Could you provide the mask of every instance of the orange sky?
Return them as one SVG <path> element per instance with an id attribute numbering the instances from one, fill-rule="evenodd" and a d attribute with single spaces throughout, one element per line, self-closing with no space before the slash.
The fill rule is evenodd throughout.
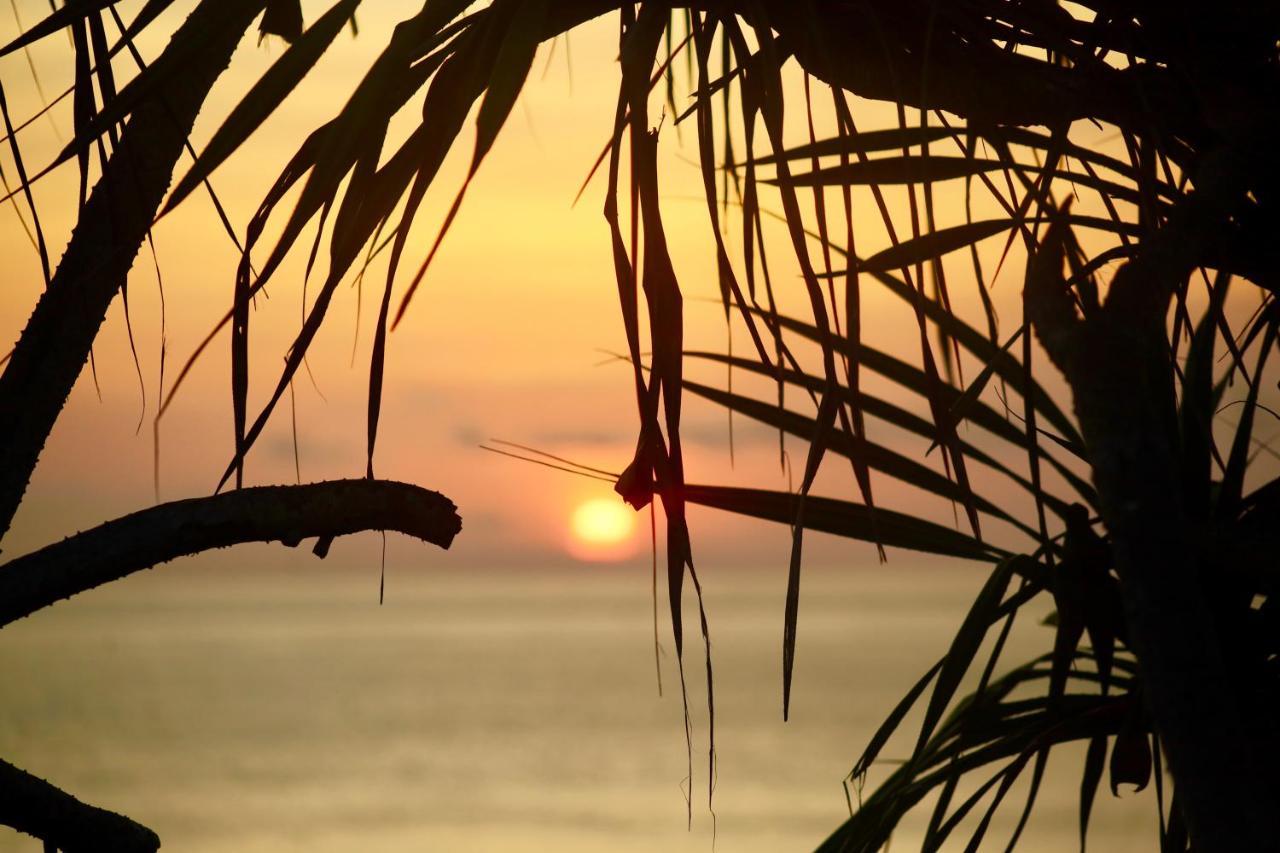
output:
<path id="1" fill-rule="evenodd" d="M 562 45 L 542 76 L 543 63 L 484 169 L 413 307 L 392 339 L 377 465 L 379 475 L 411 481 L 445 492 L 460 505 L 467 531 L 448 559 L 468 563 L 564 560 L 571 509 L 589 497 L 610 496 L 609 487 L 488 454 L 476 446 L 491 436 L 516 440 L 616 470 L 624 465 L 633 441 L 634 401 L 624 366 L 597 367 L 602 351 L 624 349 L 599 191 L 572 209 L 572 196 L 608 132 L 617 77 L 612 22 L 602 22 L 571 38 L 572 75 Z M 130 308 L 147 397 L 144 427 L 136 434 L 141 399 L 118 300 L 95 347 L 101 402 L 86 370 L 48 444 L 6 548 L 20 551 L 152 501 L 150 426 L 158 384 L 159 297 L 150 257 L 143 252 L 131 277 Z M 370 330 L 381 275 L 373 274 L 356 342 L 356 291 L 345 286 L 309 359 L 318 388 L 298 383 L 297 406 L 303 480 L 362 473 Z M 395 24 L 393 4 L 370 4 L 360 12 L 360 37 L 344 34 L 303 87 L 213 179 L 233 223 L 240 229 L 301 136 L 332 115 Z M 237 256 L 205 197 L 197 194 L 155 229 L 157 253 L 166 288 L 169 385 L 176 369 L 228 304 Z M 230 455 L 231 441 L 227 340 L 224 336 L 205 354 L 162 424 L 161 494 L 165 499 L 209 492 Z M 252 320 L 253 385 L 250 406 L 261 405 L 299 320 L 301 265 L 294 257 L 258 305 Z M 0 298 L 0 336 L 13 340 L 41 289 L 38 263 L 11 208 L 6 208 L 0 239 L 9 262 L 8 284 Z M 243 45 L 201 116 L 192 142 L 198 147 L 284 46 L 249 38 Z M 689 297 L 714 295 L 700 237 L 708 232 L 697 205 L 674 200 L 670 213 L 673 241 L 690 256 Z M 74 216 L 75 172 L 71 166 L 40 182 L 36 199 L 55 256 L 65 242 Z M 292 447 L 287 406 L 263 437 L 247 468 L 251 482 L 293 481 Z M 466 165 L 458 160 L 445 169 L 419 220 L 417 255 L 424 253 Z M 46 163 L 70 132 L 69 113 L 59 108 L 52 123 L 39 121 L 21 136 L 28 162 Z M 0 63 L 14 115 L 27 116 L 41 103 L 22 55 Z M 53 37 L 31 51 L 46 93 L 58 92 L 71 81 L 65 45 Z M 713 306 L 690 305 L 691 328 L 719 348 L 723 338 Z M 689 426 L 719 458 L 723 417 L 692 413 Z M 691 196 L 698 188 L 696 170 L 672 157 L 670 193 Z M 354 559 L 377 557 L 377 537 L 360 537 L 364 546 L 348 549 Z M 19 5 L 28 24 L 42 13 L 38 3 Z M 171 12 L 158 29 L 167 32 L 179 18 Z M 309 20 L 323 7 L 304 3 Z"/>
<path id="2" fill-rule="evenodd" d="M 548 64 L 545 44 L 524 96 L 468 194 L 463 210 L 404 322 L 391 337 L 376 469 L 379 474 L 441 490 L 459 504 L 465 529 L 448 557 L 394 542 L 391 561 L 475 566 L 532 565 L 566 561 L 571 511 L 586 499 L 611 496 L 610 487 L 485 453 L 477 445 L 491 436 L 524 443 L 615 471 L 629 462 L 637 420 L 627 367 L 603 364 L 601 351 L 625 349 L 598 182 L 575 208 L 570 201 L 611 127 L 617 85 L 616 20 L 611 16 L 575 32 Z M 14 554 L 152 502 L 151 429 L 158 384 L 160 329 L 155 272 L 144 250 L 129 281 L 133 326 L 147 398 L 140 432 L 141 401 L 118 300 L 96 345 L 101 401 L 85 371 L 48 445 L 5 548 Z M 364 299 L 357 338 L 357 291 L 344 285 L 309 359 L 316 384 L 296 383 L 302 480 L 362 475 L 370 329 L 382 267 L 376 267 Z M 304 85 L 212 180 L 239 230 L 301 137 L 335 113 L 394 25 L 401 4 L 370 3 L 361 8 L 359 37 L 344 34 Z M 176 369 L 230 303 L 237 254 L 199 192 L 156 227 L 155 240 L 167 298 L 168 386 Z M 689 346 L 723 351 L 726 336 L 717 296 L 712 250 L 691 125 L 677 135 L 668 117 L 662 130 L 661 169 L 668 235 L 685 294 Z M 220 338 L 195 369 L 162 427 L 161 495 L 173 498 L 209 493 L 230 456 L 232 441 L 227 338 Z M 777 464 L 776 435 L 737 419 L 737 466 L 729 468 L 725 412 L 693 400 L 686 408 L 689 479 L 786 488 Z M 295 252 L 253 315 L 251 415 L 264 401 L 301 316 L 301 252 Z M 695 552 L 707 558 L 783 566 L 787 530 L 694 510 Z M 4 209 L 0 234 L 8 275 L 0 300 L 0 346 L 14 341 L 42 287 L 36 258 L 10 206 Z M 244 91 L 285 48 L 279 41 L 247 38 L 202 114 L 192 141 L 199 149 Z M 918 340 L 910 310 L 871 285 L 864 300 L 864 337 L 918 363 Z M 464 138 L 427 199 L 404 267 L 412 270 L 424 255 L 463 174 L 471 147 Z M 250 483 L 292 482 L 294 474 L 287 404 L 260 441 L 246 468 Z M 73 165 L 40 182 L 36 200 L 55 255 L 65 243 L 76 207 Z M 69 111 L 60 109 L 20 137 L 28 163 L 45 163 L 70 135 Z M 28 116 L 40 103 L 22 54 L 0 59 L 0 72 L 15 116 Z M 65 40 L 54 36 L 31 51 L 46 93 L 60 92 L 72 78 Z M 1008 333 L 1017 326 L 1021 260 L 1014 252 L 993 292 Z M 805 311 L 787 241 L 776 233 L 771 257 L 787 308 Z M 966 258 L 955 256 L 948 267 L 958 308 L 976 321 L 978 304 Z M 885 244 L 884 230 L 869 197 L 857 196 L 857 223 L 864 256 Z M 809 551 L 812 560 L 873 562 L 871 546 L 829 541 Z M 335 563 L 377 561 L 378 537 L 365 535 L 334 549 Z M 821 484 L 830 494 L 854 495 L 848 464 L 831 458 Z M 240 550 L 227 561 L 306 560 L 275 549 Z M 864 128 L 894 121 L 885 106 L 861 104 L 856 117 Z M 939 190 L 939 208 L 952 225 L 962 216 L 959 190 Z M 920 498 L 881 477 L 876 486 L 886 505 Z M 647 562 L 647 518 L 641 518 L 632 563 Z M 804 141 L 803 112 L 793 108 L 788 117 L 793 143 Z M 168 33 L 192 3 L 176 4 L 156 30 Z M 722 371 L 693 365 L 689 371 L 709 384 L 723 385 Z M 28 25 L 49 7 L 30 0 L 18 4 Z M 1081 141 L 1098 140 L 1105 132 L 1080 127 Z M 991 243 L 986 268 L 994 270 L 1001 246 Z M 308 22 L 328 4 L 303 3 Z M 744 353 L 749 340 L 739 329 L 734 347 Z M 17 29 L 9 19 L 0 34 L 6 41 Z M 142 47 L 153 58 L 161 47 L 153 40 Z M 126 20 L 135 4 L 120 4 Z"/>

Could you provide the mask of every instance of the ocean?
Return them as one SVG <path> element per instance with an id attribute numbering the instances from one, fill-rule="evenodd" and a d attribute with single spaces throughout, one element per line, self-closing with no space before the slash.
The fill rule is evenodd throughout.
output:
<path id="1" fill-rule="evenodd" d="M 378 570 L 162 568 L 63 603 L 0 631 L 0 756 L 89 802 L 127 814 L 159 832 L 166 851 L 276 851 L 799 851 L 812 849 L 849 814 L 842 778 L 883 716 L 927 667 L 943 653 L 983 575 L 974 568 L 891 565 L 853 570 L 805 570 L 791 721 L 781 719 L 782 570 L 721 566 L 703 570 L 715 676 L 717 783 L 709 811 L 704 657 L 695 611 L 688 610 L 685 668 L 693 732 L 692 819 L 687 818 L 688 763 L 680 689 L 664 601 L 660 602 L 663 695 L 655 674 L 649 570 L 641 565 L 527 571 L 390 568 L 384 605 L 378 605 Z M 1079 751 L 1059 750 L 1050 761 L 1047 782 L 1020 850 L 1078 851 Z M 1113 799 L 1104 782 L 1095 810 L 1089 850 L 1154 850 L 1157 815 L 1151 790 Z M 1008 652 L 1010 664 L 1044 648 L 1049 630 L 1024 619 Z M 1022 803 L 1016 789 L 983 849 L 1001 850 Z M 894 850 L 917 850 L 927 808 L 894 836 Z M 0 831 L 0 851 L 39 851 L 37 841 Z M 906 741 L 885 751 L 900 757 Z"/>

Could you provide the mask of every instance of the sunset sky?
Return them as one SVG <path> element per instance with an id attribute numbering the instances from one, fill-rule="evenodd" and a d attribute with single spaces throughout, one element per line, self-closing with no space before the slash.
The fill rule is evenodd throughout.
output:
<path id="1" fill-rule="evenodd" d="M 1168 233 L 1146 190 L 1193 208 L 1205 186 L 1166 162 L 1144 119 L 1122 131 L 1086 120 L 1062 130 L 1078 148 L 1000 144 L 1006 126 L 965 129 L 958 117 L 849 97 L 857 132 L 947 126 L 958 132 L 903 151 L 871 146 L 870 173 L 889 165 L 888 178 L 849 176 L 854 258 L 819 246 L 822 225 L 844 243 L 844 186 L 800 187 L 784 221 L 774 163 L 760 165 L 763 246 L 753 249 L 759 306 L 769 277 L 781 315 L 813 320 L 803 269 L 812 265 L 840 329 L 849 268 L 860 269 L 860 342 L 893 358 L 865 358 L 857 391 L 867 401 L 866 440 L 840 443 L 917 486 L 871 470 L 875 506 L 910 517 L 859 516 L 905 540 L 932 522 L 971 534 L 953 449 L 939 450 L 948 403 L 926 400 L 907 373 L 930 357 L 958 390 L 990 366 L 938 337 L 956 319 L 1003 343 L 1022 330 L 1013 357 L 1053 402 L 1027 407 L 1017 377 L 999 365 L 977 393 L 988 417 L 957 417 L 988 554 L 973 562 L 893 548 L 805 532 L 802 586 L 790 572 L 792 527 L 689 506 L 694 582 L 667 589 L 663 508 L 625 505 L 610 481 L 633 461 L 640 423 L 605 208 L 607 165 L 583 185 L 613 131 L 620 87 L 619 14 L 609 14 L 542 45 L 505 127 L 473 180 L 475 108 L 415 216 L 390 302 L 394 312 L 424 258 L 435 259 L 389 339 L 373 474 L 438 491 L 456 503 L 463 527 L 448 552 L 400 534 L 343 536 L 321 562 L 310 548 L 262 542 L 204 553 L 85 592 L 9 627 L 0 677 L 12 690 L 0 727 L 4 758 L 90 802 L 140 818 L 175 847 L 200 851 L 393 849 L 778 850 L 818 842 L 886 778 L 938 780 L 964 763 L 921 750 L 949 737 L 967 757 L 997 717 L 1010 772 L 995 798 L 1035 797 L 1051 742 L 1092 769 L 1111 732 L 1111 791 L 1152 732 L 1169 748 L 1160 702 L 1191 695 L 1182 672 L 1235 675 L 1219 658 L 1145 656 L 1160 638 L 1213 650 L 1220 613 L 1189 634 L 1167 602 L 1217 603 L 1194 585 L 1145 599 L 1156 578 L 1132 544 L 1154 542 L 1200 584 L 1238 511 L 1232 471 L 1250 441 L 1243 495 L 1280 474 L 1280 385 L 1252 339 L 1234 360 L 1222 353 L 1253 319 L 1266 288 L 1235 279 L 1215 346 L 1214 393 L 1172 415 L 1188 358 L 1191 326 L 1207 315 L 1210 269 L 1179 290 L 1168 397 L 1150 392 L 1164 340 L 1121 341 L 1120 298 L 1095 315 L 1081 284 L 1081 329 L 1064 357 L 1083 396 L 1104 398 L 1076 446 L 1070 389 L 1023 322 L 1027 253 L 1046 245 L 1041 175 L 1088 259 Z M 225 328 L 197 360 L 161 421 L 156 418 L 182 367 L 233 305 L 241 241 L 261 202 L 307 135 L 339 114 L 404 19 L 441 0 L 366 0 L 304 81 L 210 180 L 234 233 L 228 235 L 203 187 L 157 221 L 47 442 L 3 545 L 0 563 L 134 511 L 215 492 L 235 452 L 230 334 Z M 372 346 L 390 251 L 345 274 L 306 360 L 243 465 L 246 486 L 365 477 Z M 694 119 L 678 123 L 700 81 L 678 56 L 672 106 L 661 83 L 651 91 L 647 121 L 657 132 L 660 217 L 684 304 L 684 381 L 754 399 L 760 419 L 775 418 L 776 382 L 713 359 L 757 356 L 742 316 L 726 317 Z M 680 429 L 686 483 L 771 489 L 787 505 L 804 478 L 809 445 L 685 391 Z M 1 183 L 44 172 L 74 136 L 71 96 L 75 70 L 66 32 L 0 58 L 1 94 L 21 157 L 0 143 Z M 74 157 L 0 205 L 0 359 L 15 346 L 45 284 L 30 226 L 37 213 L 55 268 L 76 226 L 80 179 Z M 333 214 L 319 236 L 314 218 L 250 309 L 248 421 L 268 403 L 328 270 Z M 198 153 L 290 45 L 248 32 L 200 113 L 189 142 Z M 829 87 L 788 60 L 782 70 L 783 148 L 833 138 L 843 126 Z M 1144 484 L 1140 460 L 1175 443 L 1197 516 L 1177 501 L 1149 522 L 1115 483 Z M 1159 783 L 1140 797 L 1101 797 L 1091 830 L 1111 850 L 1154 832 Z M 1055 768 L 1036 813 L 1053 850 L 1079 850 L 1081 778 Z M 912 251 L 983 220 L 992 236 L 905 271 L 900 253 L 871 272 L 864 260 L 917 236 Z M 715 106 L 715 159 L 741 163 L 746 144 L 737 74 Z M 1110 542 L 1063 527 L 1096 464 Z M 991 20 L 993 49 L 1047 60 L 1065 76 L 1076 58 Z M 849 459 L 827 453 L 811 494 L 866 502 Z M 135 45 L 154 62 L 199 0 L 175 0 Z M 0 3 L 0 46 L 67 3 Z M 380 166 L 425 122 L 424 86 L 389 123 Z M 719 236 L 745 290 L 743 214 L 728 191 Z M 300 194 L 301 182 L 277 206 L 249 260 L 261 270 Z M 893 832 L 906 850 L 946 813 L 928 800 Z M 895 91 L 905 103 L 947 103 L 982 120 L 1055 120 L 983 108 Z M 821 375 L 823 350 L 791 330 L 785 339 L 802 372 Z M 833 387 L 788 388 L 785 408 L 810 419 Z M 1099 11 L 1097 62 L 1137 62 L 1108 45 L 1123 29 Z M 1207 228 L 1196 260 L 1218 264 L 1236 245 Z M 1219 598 L 1266 614 L 1231 572 Z M 1138 177 L 1137 138 L 1166 172 L 1153 183 Z M 797 31 L 747 14 L 811 62 Z M 653 230 L 647 219 L 631 249 L 652 273 Z M 1203 415 L 1215 442 L 1232 462 L 1211 462 L 1193 418 Z M 475 67 L 501 79 L 511 28 L 496 59 L 479 50 Z M 1168 518 L 1196 518 L 1173 547 L 1144 529 L 1172 530 Z M 130 21 L 149 0 L 90 4 Z M 342 0 L 300 0 L 307 26 L 320 18 Z M 793 161 L 793 174 L 840 164 L 839 155 Z M 467 195 L 437 255 L 433 247 L 462 187 Z M 124 50 L 112 62 L 118 86 L 138 73 Z M 626 164 L 619 197 L 623 233 L 632 232 Z M 1225 478 L 1227 489 L 1196 479 L 1188 459 Z M 870 739 L 878 756 L 865 776 L 853 762 Z M 938 79 L 929 63 L 906 82 L 929 90 Z M 1030 697 L 1043 675 L 1049 684 L 1042 720 Z M 969 787 L 947 787 L 942 799 L 974 804 Z M 755 157 L 773 153 L 763 128 L 755 129 Z M 1102 299 L 1119 265 L 1097 267 Z M 642 299 L 639 337 L 644 360 L 650 333 Z M 748 49 L 761 49 L 765 31 L 744 28 Z M 954 173 L 906 186 L 937 165 Z M 1070 654 L 1085 628 L 1094 651 Z M 1261 502 L 1239 524 L 1251 538 Z M 1101 649 L 1125 642 L 1116 668 Z M 1024 440 L 1038 417 L 1039 454 Z M 499 44 L 487 28 L 468 47 Z M 1081 729 L 1057 716 L 1079 706 Z M 0 826 L 0 853 L 17 838 Z M 894 47 L 916 61 L 917 41 Z M 719 42 L 708 74 L 721 76 Z"/>
<path id="2" fill-rule="evenodd" d="M 609 132 L 617 90 L 616 18 L 609 16 L 542 48 L 526 91 L 478 177 L 423 286 L 391 340 L 376 472 L 442 491 L 459 505 L 465 529 L 448 557 L 393 541 L 390 562 L 446 561 L 455 566 L 540 565 L 586 558 L 647 562 L 649 521 L 643 514 L 620 543 L 593 544 L 574 532 L 574 510 L 589 500 L 616 500 L 609 486 L 488 453 L 478 447 L 490 437 L 514 441 L 607 470 L 620 471 L 631 458 L 637 421 L 628 368 L 606 354 L 625 350 L 598 178 L 575 207 L 572 198 Z M 151 426 L 159 394 L 160 302 L 152 260 L 144 250 L 130 279 L 129 301 L 145 398 L 144 406 L 118 299 L 94 350 L 101 400 L 86 369 L 45 450 L 5 550 L 16 553 L 153 502 Z M 369 344 L 384 265 L 375 263 L 360 295 L 348 277 L 309 356 L 310 374 L 294 385 L 302 481 L 363 474 Z M 400 4 L 368 3 L 360 8 L 358 37 L 344 33 L 304 84 L 212 181 L 240 233 L 264 191 L 303 136 L 335 113 L 403 13 Z M 230 304 L 237 256 L 206 195 L 197 192 L 155 228 L 155 247 L 166 295 L 166 391 L 178 368 Z M 667 115 L 661 128 L 661 175 L 667 231 L 685 296 L 688 347 L 724 351 L 727 341 L 691 125 L 675 128 Z M 168 499 L 209 493 L 230 457 L 232 441 L 228 340 L 224 333 L 199 361 L 161 427 L 160 496 Z M 737 418 L 735 463 L 730 467 L 726 413 L 694 399 L 685 408 L 689 480 L 788 487 L 778 462 L 776 434 Z M 251 417 L 265 400 L 300 319 L 304 252 L 296 251 L 255 307 L 251 327 Z M 694 509 L 694 544 L 699 558 L 769 563 L 786 559 L 787 530 Z M 14 341 L 42 287 L 36 255 L 8 205 L 0 232 L 8 277 L 0 299 L 0 339 Z M 247 88 L 286 47 L 278 40 L 248 38 L 201 115 L 192 143 L 199 149 Z M 863 338 L 917 363 L 919 340 L 911 310 L 871 284 L 864 294 Z M 428 196 L 401 272 L 400 289 L 426 252 L 464 173 L 471 146 L 463 139 Z M 293 482 L 295 474 L 287 400 L 248 459 L 250 483 Z M 64 245 L 75 215 L 76 169 L 69 164 L 38 183 L 37 204 L 55 257 Z M 20 135 L 29 168 L 43 166 L 72 133 L 64 105 Z M 30 51 L 46 95 L 61 92 L 72 78 L 65 45 L 50 37 Z M 807 311 L 787 241 L 779 231 L 772 236 L 771 264 L 785 310 Z M 2 60 L 11 111 L 22 118 L 39 108 L 40 97 L 20 53 Z M 1008 335 L 1020 317 L 1021 260 L 1015 247 L 992 292 Z M 948 260 L 953 297 L 961 313 L 976 321 L 978 303 L 967 257 Z M 887 244 L 870 196 L 858 195 L 855 217 L 863 256 Z M 876 559 L 870 545 L 827 541 L 809 551 L 811 560 L 868 563 Z M 335 549 L 335 563 L 377 560 L 378 537 L 363 535 Z M 847 463 L 830 459 L 819 489 L 847 497 L 856 494 Z M 962 221 L 961 189 L 939 189 L 939 212 L 952 223 Z M 271 549 L 239 549 L 231 562 L 312 559 Z M 862 127 L 886 126 L 896 119 L 883 105 L 857 104 Z M 875 486 L 885 505 L 919 498 L 881 476 Z M 792 143 L 806 141 L 802 110 L 787 115 Z M 723 371 L 691 364 L 689 372 L 723 388 Z M 170 32 L 190 4 L 176 4 L 156 33 Z M 28 25 L 48 7 L 31 0 L 18 5 Z M 830 114 L 825 87 L 814 86 L 819 123 Z M 985 246 L 987 270 L 998 267 L 999 240 Z M 740 387 L 767 397 L 769 389 L 739 379 Z M 741 354 L 750 344 L 740 327 L 733 344 Z M 308 22 L 327 6 L 304 3 Z M 153 58 L 162 46 L 153 38 L 142 50 Z M 1095 128 L 1077 129 L 1089 141 L 1104 136 Z M 17 30 L 10 18 L 1 33 L 6 40 Z M 728 241 L 736 252 L 736 223 Z"/>

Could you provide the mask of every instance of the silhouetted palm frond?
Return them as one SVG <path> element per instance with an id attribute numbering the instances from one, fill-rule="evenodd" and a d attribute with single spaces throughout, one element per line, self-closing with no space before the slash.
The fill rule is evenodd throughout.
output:
<path id="1" fill-rule="evenodd" d="M 1112 782 L 1143 783 L 1167 751 L 1177 790 L 1160 817 L 1162 849 L 1262 849 L 1278 820 L 1266 797 L 1280 772 L 1274 548 L 1280 479 L 1257 486 L 1254 426 L 1277 328 L 1275 106 L 1280 100 L 1280 8 L 1256 3 L 875 2 L 747 0 L 692 5 L 571 0 L 431 0 L 401 23 L 338 114 L 303 140 L 250 221 L 230 308 L 235 452 L 223 480 L 235 479 L 325 320 L 338 283 L 390 249 L 370 368 L 367 469 L 372 476 L 387 332 L 403 316 L 528 76 L 538 44 L 607 12 L 618 13 L 621 79 L 611 137 L 603 153 L 605 209 L 640 421 L 635 454 L 616 487 L 636 508 L 660 497 L 668 519 L 668 583 L 677 655 L 684 659 L 680 600 L 686 571 L 698 589 L 683 507 L 691 501 L 792 525 L 794 540 L 783 620 L 783 711 L 790 701 L 804 530 L 820 529 L 875 543 L 992 562 L 991 576 L 945 657 L 895 709 L 851 774 L 860 779 L 911 708 L 923 703 L 924 723 L 912 755 L 827 842 L 830 850 L 878 850 L 906 810 L 940 790 L 925 846 L 932 849 L 986 802 L 969 846 L 975 850 L 1012 783 L 1031 765 L 1030 810 L 1049 749 L 1070 740 L 1089 742 L 1082 773 L 1082 835 L 1110 742 Z M 751 335 L 754 357 L 684 352 L 681 280 L 666 247 L 653 102 L 663 97 L 694 129 L 723 312 Z M 70 27 L 76 59 L 75 136 L 54 164 L 75 159 L 84 177 L 95 147 L 104 163 L 118 133 L 186 63 L 213 62 L 210 33 L 159 59 L 117 88 L 106 62 L 170 4 L 152 0 L 110 48 L 102 32 L 103 2 L 63 6 L 3 50 L 9 52 Z M 805 441 L 798 493 L 686 485 L 680 407 L 687 391 Z M 296 2 L 266 2 L 263 29 L 294 41 L 233 111 L 168 198 L 167 211 L 202 185 L 294 90 L 359 6 L 342 0 L 305 28 Z M 327 270 L 266 406 L 249 417 L 249 305 L 291 253 L 309 249 L 308 273 L 321 245 L 298 247 L 306 227 L 329 225 Z M 956 699 L 989 630 L 1046 593 L 1058 608 L 1051 652 L 998 676 L 999 638 L 973 694 Z M 474 144 L 466 177 L 434 242 L 400 277 L 417 211 L 474 114 Z M 885 288 L 910 309 L 920 357 L 913 363 L 863 342 L 869 288 Z M 875 484 L 888 476 L 962 509 L 963 530 L 876 501 Z M 715 361 L 774 381 L 779 396 L 769 401 L 687 380 L 685 358 Z M 1002 331 L 990 295 L 992 249 L 1001 268 L 1023 265 L 1023 315 Z M 858 500 L 810 495 L 827 454 L 848 457 Z M 955 261 L 967 257 L 983 310 L 981 330 L 954 309 Z M 777 257 L 798 269 L 807 317 L 778 311 Z M 1257 286 L 1261 305 L 1243 326 L 1224 309 L 1234 280 Z M 27 171 L 7 108 L 3 109 L 19 181 L 50 274 Z M 10 517 L 31 470 L 3 441 L 21 485 L 0 484 Z M 830 130 L 819 132 L 810 77 L 831 87 Z M 929 439 L 934 465 L 894 449 L 892 435 Z M 875 211 L 889 244 L 867 253 L 862 206 Z M 1233 431 L 1219 414 L 1226 387 L 1244 384 Z M 892 103 L 897 122 L 864 119 L 866 99 Z M 786 108 L 805 111 L 806 139 L 793 142 Z M 390 127 L 409 108 L 422 116 L 401 140 Z M 1071 402 L 1046 391 L 1051 367 L 1067 381 Z M 987 491 L 996 481 L 1027 499 L 1011 507 Z M 963 198 L 963 215 L 944 216 L 941 194 Z M 961 780 L 985 772 L 984 782 L 957 804 Z M 806 370 L 796 354 L 806 347 L 822 366 Z M 1202 284 L 1209 308 L 1192 318 Z M 870 373 L 896 393 L 871 392 Z M 7 375 L 27 363 L 17 350 Z"/>

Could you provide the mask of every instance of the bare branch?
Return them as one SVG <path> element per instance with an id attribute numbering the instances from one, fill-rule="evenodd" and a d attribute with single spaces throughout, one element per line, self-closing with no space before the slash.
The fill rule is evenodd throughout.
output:
<path id="1" fill-rule="evenodd" d="M 0 378 L 0 539 L 7 531 L 49 433 L 86 361 L 109 306 L 124 282 L 172 178 L 173 169 L 206 96 L 262 6 L 261 0 L 203 1 L 178 30 L 147 73 L 155 85 L 141 93 L 113 155 L 102 168 L 101 178 L 79 215 L 74 231 L 50 284 L 40 298 Z"/>
<path id="2" fill-rule="evenodd" d="M 160 840 L 153 831 L 123 816 L 85 803 L 45 781 L 5 762 L 0 759 L 0 823 L 45 841 L 45 848 L 72 853 L 95 851 L 102 853 L 152 853 L 160 848 Z"/>
<path id="3" fill-rule="evenodd" d="M 76 535 L 0 566 L 0 627 L 78 593 L 181 556 L 246 542 L 278 540 L 295 547 L 303 538 L 318 537 L 316 552 L 323 556 L 333 537 L 370 530 L 395 530 L 447 549 L 462 526 L 454 504 L 441 494 L 413 485 L 389 481 L 358 479 L 298 485 L 254 487 L 212 496 L 173 502 L 143 510 Z"/>

